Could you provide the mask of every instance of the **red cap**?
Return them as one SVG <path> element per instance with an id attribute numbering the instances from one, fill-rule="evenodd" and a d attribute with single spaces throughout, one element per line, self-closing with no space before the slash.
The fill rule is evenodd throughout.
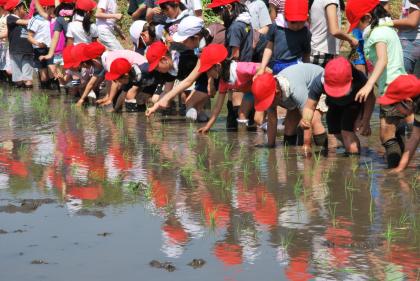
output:
<path id="1" fill-rule="evenodd" d="M 176 3 L 180 3 L 180 0 L 157 0 L 156 3 L 156 5 L 159 5 L 165 3 L 172 2 Z"/>
<path id="2" fill-rule="evenodd" d="M 24 3 L 19 0 L 7 0 L 5 4 L 4 5 L 4 9 L 8 11 L 12 11 L 13 10 L 21 3 Z"/>
<path id="3" fill-rule="evenodd" d="M 6 4 L 7 0 L 0 0 L 0 7 L 2 7 Z"/>
<path id="4" fill-rule="evenodd" d="M 400 102 L 409 98 L 412 98 L 420 95 L 420 80 L 414 75 L 399 75 L 394 81 L 390 83 L 385 94 L 377 99 L 377 102 L 382 105 L 388 105 Z"/>
<path id="5" fill-rule="evenodd" d="M 207 71 L 214 65 L 223 61 L 227 58 L 228 54 L 228 52 L 226 48 L 221 44 L 209 44 L 207 47 L 203 48 L 202 53 L 200 57 L 200 65 L 199 72 L 202 73 Z"/>
<path id="6" fill-rule="evenodd" d="M 274 76 L 270 73 L 264 73 L 255 79 L 252 85 L 252 92 L 254 96 L 255 102 L 255 111 L 265 111 L 270 107 L 274 100 L 276 89 L 276 82 Z"/>
<path id="7" fill-rule="evenodd" d="M 107 80 L 114 80 L 118 79 L 123 75 L 127 73 L 131 70 L 132 66 L 128 60 L 123 58 L 120 58 L 116 59 L 112 62 L 110 67 L 110 71 L 106 73 L 105 78 Z"/>
<path id="8" fill-rule="evenodd" d="M 352 70 L 351 65 L 349 61 L 343 57 L 338 57 L 328 62 L 325 68 L 324 75 L 324 89 L 327 95 L 334 98 L 340 98 L 346 96 L 350 90 L 352 81 Z"/>
<path id="9" fill-rule="evenodd" d="M 77 0 L 75 8 L 80 10 L 88 12 L 91 11 L 96 8 L 97 4 L 95 1 L 89 0 Z"/>
<path id="10" fill-rule="evenodd" d="M 348 22 L 349 20 L 350 26 L 348 32 L 352 31 L 355 27 L 356 28 L 359 23 L 361 19 L 365 14 L 370 12 L 372 10 L 378 5 L 380 4 L 380 0 L 349 0 L 346 5 L 346 15 Z"/>
<path id="11" fill-rule="evenodd" d="M 152 71 L 158 66 L 159 62 L 164 55 L 168 52 L 168 48 L 163 42 L 159 41 L 157 41 L 150 45 L 146 53 L 146 57 L 148 61 L 149 65 L 149 71 Z"/>
<path id="12" fill-rule="evenodd" d="M 62 53 L 64 64 L 64 68 L 67 69 L 78 66 L 80 63 L 80 61 L 79 61 L 73 57 L 72 53 L 72 49 L 75 47 L 71 45 L 72 46 L 69 46 L 65 47 Z"/>
<path id="13" fill-rule="evenodd" d="M 73 59 L 73 67 L 77 67 L 79 66 L 81 62 L 88 60 L 88 58 L 84 56 L 84 51 L 88 45 L 89 44 L 84 43 L 80 43 L 72 48 L 71 53 L 71 55 Z"/>
<path id="14" fill-rule="evenodd" d="M 307 21 L 308 17 L 308 11 L 309 9 L 307 0 L 286 0 L 285 5 L 285 17 L 287 21 L 292 21 L 290 22 L 297 21 Z"/>
<path id="15" fill-rule="evenodd" d="M 207 8 L 211 8 L 210 9 L 218 7 L 223 6 L 230 4 L 234 2 L 239 2 L 239 0 L 216 0 L 212 1 L 209 5 L 208 3 Z"/>
<path id="16" fill-rule="evenodd" d="M 94 42 L 89 44 L 84 48 L 83 53 L 83 57 L 84 57 L 83 61 L 88 60 L 94 59 L 102 55 L 105 51 L 105 46 L 98 42 Z"/>
<path id="17" fill-rule="evenodd" d="M 55 1 L 53 0 L 39 0 L 39 4 L 44 7 L 53 6 L 55 6 Z"/>
<path id="18" fill-rule="evenodd" d="M 60 3 L 74 3 L 77 1 L 75 0 L 60 0 Z"/>

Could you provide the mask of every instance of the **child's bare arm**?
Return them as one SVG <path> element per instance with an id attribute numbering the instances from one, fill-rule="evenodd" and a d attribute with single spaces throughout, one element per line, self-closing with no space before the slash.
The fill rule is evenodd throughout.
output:
<path id="1" fill-rule="evenodd" d="M 214 109 L 212 111 L 211 116 L 209 120 L 206 125 L 198 130 L 199 133 L 207 133 L 216 121 L 220 113 L 223 106 L 226 94 L 220 94 L 219 92 L 219 96 L 218 94 L 216 102 Z"/>

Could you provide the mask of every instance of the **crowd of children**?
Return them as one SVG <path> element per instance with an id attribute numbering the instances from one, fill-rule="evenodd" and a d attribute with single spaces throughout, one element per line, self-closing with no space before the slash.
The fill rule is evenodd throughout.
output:
<path id="1" fill-rule="evenodd" d="M 76 98 L 78 107 L 89 102 L 113 111 L 144 112 L 148 117 L 159 111 L 165 114 L 177 113 L 194 121 L 206 123 L 198 132 L 208 132 L 221 112 L 227 95 L 226 129 L 235 130 L 240 126 L 264 128 L 267 132 L 267 147 L 275 147 L 278 128 L 284 126 L 284 145 L 302 145 L 308 154 L 312 144 L 323 147 L 327 151 L 333 150 L 341 143 L 348 155 L 360 154 L 361 150 L 358 135 L 367 136 L 371 134 L 370 123 L 376 102 L 380 104 L 380 140 L 383 146 L 388 167 L 398 172 L 406 168 L 420 141 L 420 75 L 418 62 L 420 55 L 420 9 L 418 0 L 402 0 L 401 18 L 391 18 L 389 1 L 379 0 L 292 0 L 271 0 L 267 3 L 261 0 L 214 0 L 205 8 L 219 18 L 219 23 L 205 24 L 202 2 L 195 0 L 131 0 L 127 12 L 134 19 L 129 29 L 132 47 L 122 47 L 128 45 L 120 23 L 123 16 L 115 0 L 32 0 L 29 13 L 23 0 L 0 0 L 0 78 L 18 87 L 32 88 L 34 73 L 38 74 L 38 86 L 43 89 L 63 89 Z M 211 99 L 218 94 L 210 117 L 206 113 Z M 344 13 L 348 22 L 348 33 L 341 26 Z M 326 128 L 321 120 L 325 114 Z"/>

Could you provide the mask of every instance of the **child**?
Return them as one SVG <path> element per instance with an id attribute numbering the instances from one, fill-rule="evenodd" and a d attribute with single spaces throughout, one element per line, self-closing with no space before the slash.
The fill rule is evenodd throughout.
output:
<path id="1" fill-rule="evenodd" d="M 33 51 L 32 46 L 27 39 L 28 39 L 28 32 L 26 28 L 29 20 L 24 19 L 26 15 L 25 8 L 25 3 L 18 0 L 8 0 L 4 7 L 10 13 L 7 18 L 7 25 L 10 57 L 13 82 L 19 87 L 32 88 L 33 70 Z"/>
<path id="2" fill-rule="evenodd" d="M 166 22 L 164 25 L 165 35 L 164 33 L 164 38 L 167 43 L 171 43 L 173 34 L 177 31 L 178 24 L 180 23 L 182 19 L 188 16 L 189 14 L 188 10 L 185 8 L 184 4 L 179 1 L 181 0 L 159 0 L 155 3 L 157 3 L 162 11 L 167 17 Z"/>
<path id="3" fill-rule="evenodd" d="M 10 71 L 10 67 L 9 50 L 7 38 L 7 19 L 8 13 L 4 8 L 5 3 L 6 5 L 6 0 L 0 0 L 0 81 L 6 81 L 6 82 L 10 81 L 11 72 Z"/>
<path id="4" fill-rule="evenodd" d="M 253 55 L 253 31 L 251 25 L 251 17 L 245 5 L 236 0 L 213 0 L 208 6 L 216 14 L 221 18 L 226 28 L 226 39 L 225 44 L 228 51 L 228 57 L 234 60 L 248 62 L 252 61 Z"/>
<path id="5" fill-rule="evenodd" d="M 234 90 L 249 94 L 244 97 L 241 103 L 249 103 L 252 108 L 253 102 L 252 94 L 250 92 L 253 79 L 259 66 L 259 63 L 245 62 L 237 62 L 227 59 L 228 53 L 226 49 L 223 45 L 215 44 L 211 44 L 204 48 L 201 56 L 199 73 L 207 73 L 207 76 L 213 80 L 220 79 L 219 86 L 219 94 L 211 116 L 206 125 L 197 131 L 201 133 L 207 133 L 215 122 L 223 106 L 226 94 L 228 90 Z M 239 106 L 231 109 L 235 114 L 233 117 L 228 114 L 227 123 L 231 123 L 235 121 L 228 119 L 237 118 L 238 115 Z"/>
<path id="6" fill-rule="evenodd" d="M 378 99 L 378 103 L 384 106 L 389 105 L 394 105 L 396 109 L 404 115 L 408 115 L 414 112 L 415 117 L 413 131 L 406 144 L 405 150 L 398 165 L 392 172 L 401 172 L 408 166 L 409 162 L 414 155 L 420 141 L 420 79 L 418 79 L 413 75 L 401 75 L 390 84 L 385 94 Z"/>
<path id="7" fill-rule="evenodd" d="M 261 64 L 261 68 L 257 75 L 264 73 L 266 68 L 269 63 L 274 75 L 278 73 L 288 66 L 298 63 L 300 61 L 309 62 L 309 58 L 311 49 L 310 43 L 311 37 L 309 30 L 305 25 L 308 17 L 308 0 L 295 0 L 293 1 L 286 1 L 285 14 L 288 26 L 288 28 L 284 28 L 273 24 L 270 28 L 267 38 L 268 42 L 266 46 Z"/>
<path id="8" fill-rule="evenodd" d="M 96 13 L 96 23 L 98 31 L 99 39 L 106 47 L 109 51 L 124 49 L 114 34 L 114 30 L 115 31 L 122 36 L 122 32 L 116 24 L 116 20 L 117 21 L 121 20 L 123 15 L 121 13 L 117 13 L 117 4 L 115 0 L 99 0 Z"/>
<path id="9" fill-rule="evenodd" d="M 67 39 L 67 45 L 76 45 L 82 43 L 90 43 L 96 41 L 98 37 L 98 32 L 96 24 L 91 22 L 91 15 L 97 4 L 92 0 L 77 0 L 76 2 L 74 14 L 72 22 L 69 23 L 68 28 L 66 35 Z"/>
<path id="10" fill-rule="evenodd" d="M 349 0 L 347 4 L 346 13 L 348 19 L 350 23 L 350 31 L 356 27 L 362 29 L 365 41 L 364 52 L 366 56 L 374 65 L 374 69 L 370 77 L 365 85 L 356 95 L 356 101 L 365 102 L 377 82 L 378 88 L 379 95 L 383 95 L 391 82 L 399 76 L 406 73 L 404 69 L 403 51 L 396 31 L 389 25 L 392 24 L 389 13 L 380 5 L 379 0 Z M 392 106 L 381 106 L 380 111 L 380 136 L 383 147 L 384 146 L 389 169 L 397 166 L 400 160 L 402 151 L 404 150 L 404 143 L 401 136 L 397 131 L 397 127 L 401 121 L 405 116 L 401 114 Z"/>
<path id="11" fill-rule="evenodd" d="M 284 144 L 295 145 L 298 143 L 297 134 L 298 125 L 301 119 L 303 109 L 308 98 L 308 95 L 312 86 L 316 80 L 323 72 L 323 68 L 313 64 L 302 63 L 291 66 L 285 69 L 275 76 L 269 73 L 262 74 L 255 79 L 252 85 L 252 91 L 254 95 L 256 111 L 268 111 L 268 127 L 267 131 L 268 143 L 268 147 L 274 147 L 277 131 L 277 112 L 276 107 L 280 106 L 287 109 L 284 132 Z M 322 115 L 320 111 L 316 110 L 311 124 L 313 137 L 315 144 L 327 148 L 327 135 L 321 121 Z M 304 133 L 304 148 L 306 152 L 311 147 L 311 133 L 307 129 Z"/>
<path id="12" fill-rule="evenodd" d="M 32 44 L 33 48 L 34 60 L 34 67 L 38 69 L 39 76 L 40 82 L 40 89 L 51 89 L 50 76 L 49 77 L 48 67 L 52 67 L 51 71 L 54 73 L 54 64 L 53 59 L 45 60 L 41 61 L 39 56 L 47 55 L 48 53 L 51 42 L 50 21 L 46 19 L 36 12 L 35 12 L 28 24 L 28 41 Z M 53 13 L 55 4 L 53 0 L 39 0 L 39 4 L 43 7 L 49 17 L 51 17 Z"/>
<path id="13" fill-rule="evenodd" d="M 134 46 L 134 51 L 142 55 L 145 55 L 145 52 L 148 46 L 152 44 L 152 43 L 156 41 L 156 34 L 155 27 L 142 20 L 138 20 L 133 22 L 129 29 L 130 37 Z"/>
<path id="14" fill-rule="evenodd" d="M 355 101 L 355 96 L 360 89 L 364 86 L 367 80 L 363 72 L 359 71 L 354 67 L 342 56 L 332 60 L 326 65 L 324 75 L 319 75 L 312 84 L 308 95 L 308 99 L 303 110 L 300 126 L 305 129 L 310 129 L 312 120 L 318 101 L 323 93 L 327 93 L 327 103 L 329 107 L 326 117 L 328 128 L 328 133 L 333 134 L 339 139 L 343 141 L 347 154 L 351 155 L 360 153 L 360 141 L 355 133 L 359 132 L 364 136 L 370 135 L 370 125 L 369 125 L 375 102 L 375 98 L 373 90 L 366 101 L 361 103 Z"/>
<path id="15" fill-rule="evenodd" d="M 399 35 L 401 43 L 403 50 L 404 62 L 404 66 L 407 73 L 413 74 L 415 71 L 416 64 L 418 63 L 420 56 L 420 8 L 416 5 L 411 3 L 407 0 L 403 1 L 401 18 L 393 21 L 395 27 L 399 28 Z M 415 73 L 419 77 L 420 77 L 420 73 Z"/>
<path id="16" fill-rule="evenodd" d="M 96 100 L 96 95 L 93 90 L 103 81 L 105 71 L 103 66 L 101 62 L 101 57 L 105 50 L 104 46 L 98 42 L 94 42 L 84 46 L 80 55 L 81 67 L 90 70 L 91 76 L 83 91 L 83 93 L 78 101 L 76 105 L 80 106 L 85 102 L 86 96 Z"/>
<path id="17" fill-rule="evenodd" d="M 266 5 L 262 0 L 247 0 L 245 3 L 248 9 L 251 16 L 251 24 L 254 30 L 261 34 L 267 34 L 272 23 L 267 6 Z"/>
<path id="18" fill-rule="evenodd" d="M 310 20 L 311 26 L 310 30 L 312 34 L 311 41 L 311 48 L 312 46 L 310 62 L 325 67 L 326 63 L 337 55 L 339 54 L 339 40 L 347 41 L 352 47 L 356 47 L 358 45 L 358 41 L 340 30 L 341 22 L 341 11 L 344 7 L 344 1 L 340 0 L 314 0 L 310 10 Z"/>

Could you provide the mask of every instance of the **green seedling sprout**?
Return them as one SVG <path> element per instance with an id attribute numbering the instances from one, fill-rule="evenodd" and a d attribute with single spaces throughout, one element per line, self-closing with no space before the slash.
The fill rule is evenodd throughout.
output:
<path id="1" fill-rule="evenodd" d="M 385 239 L 386 237 L 387 243 L 388 248 L 389 248 L 391 244 L 393 239 L 395 238 L 396 234 L 393 229 L 392 222 L 391 217 L 388 222 L 386 230 L 384 234 Z"/>
<path id="2" fill-rule="evenodd" d="M 329 207 L 328 205 L 331 216 L 331 219 L 333 227 L 336 228 L 337 224 L 336 215 L 336 207 L 337 203 L 332 203 L 332 205 L 330 201 Z"/>
<path id="3" fill-rule="evenodd" d="M 364 163 L 368 174 L 370 176 L 372 176 L 373 172 L 373 161 L 369 161 L 371 162 L 369 163 L 365 161 Z"/>
<path id="4" fill-rule="evenodd" d="M 302 192 L 303 191 L 304 191 L 303 185 L 303 181 L 300 175 L 297 178 L 293 188 L 295 197 L 298 198 Z"/>
<path id="5" fill-rule="evenodd" d="M 228 160 L 230 156 L 231 152 L 233 148 L 233 144 L 227 144 L 224 149 L 224 156 L 225 160 Z"/>
<path id="6" fill-rule="evenodd" d="M 286 231 L 285 235 L 280 235 L 280 243 L 281 247 L 285 250 L 287 250 L 292 243 L 293 241 L 294 236 L 294 232 L 290 231 Z"/>

